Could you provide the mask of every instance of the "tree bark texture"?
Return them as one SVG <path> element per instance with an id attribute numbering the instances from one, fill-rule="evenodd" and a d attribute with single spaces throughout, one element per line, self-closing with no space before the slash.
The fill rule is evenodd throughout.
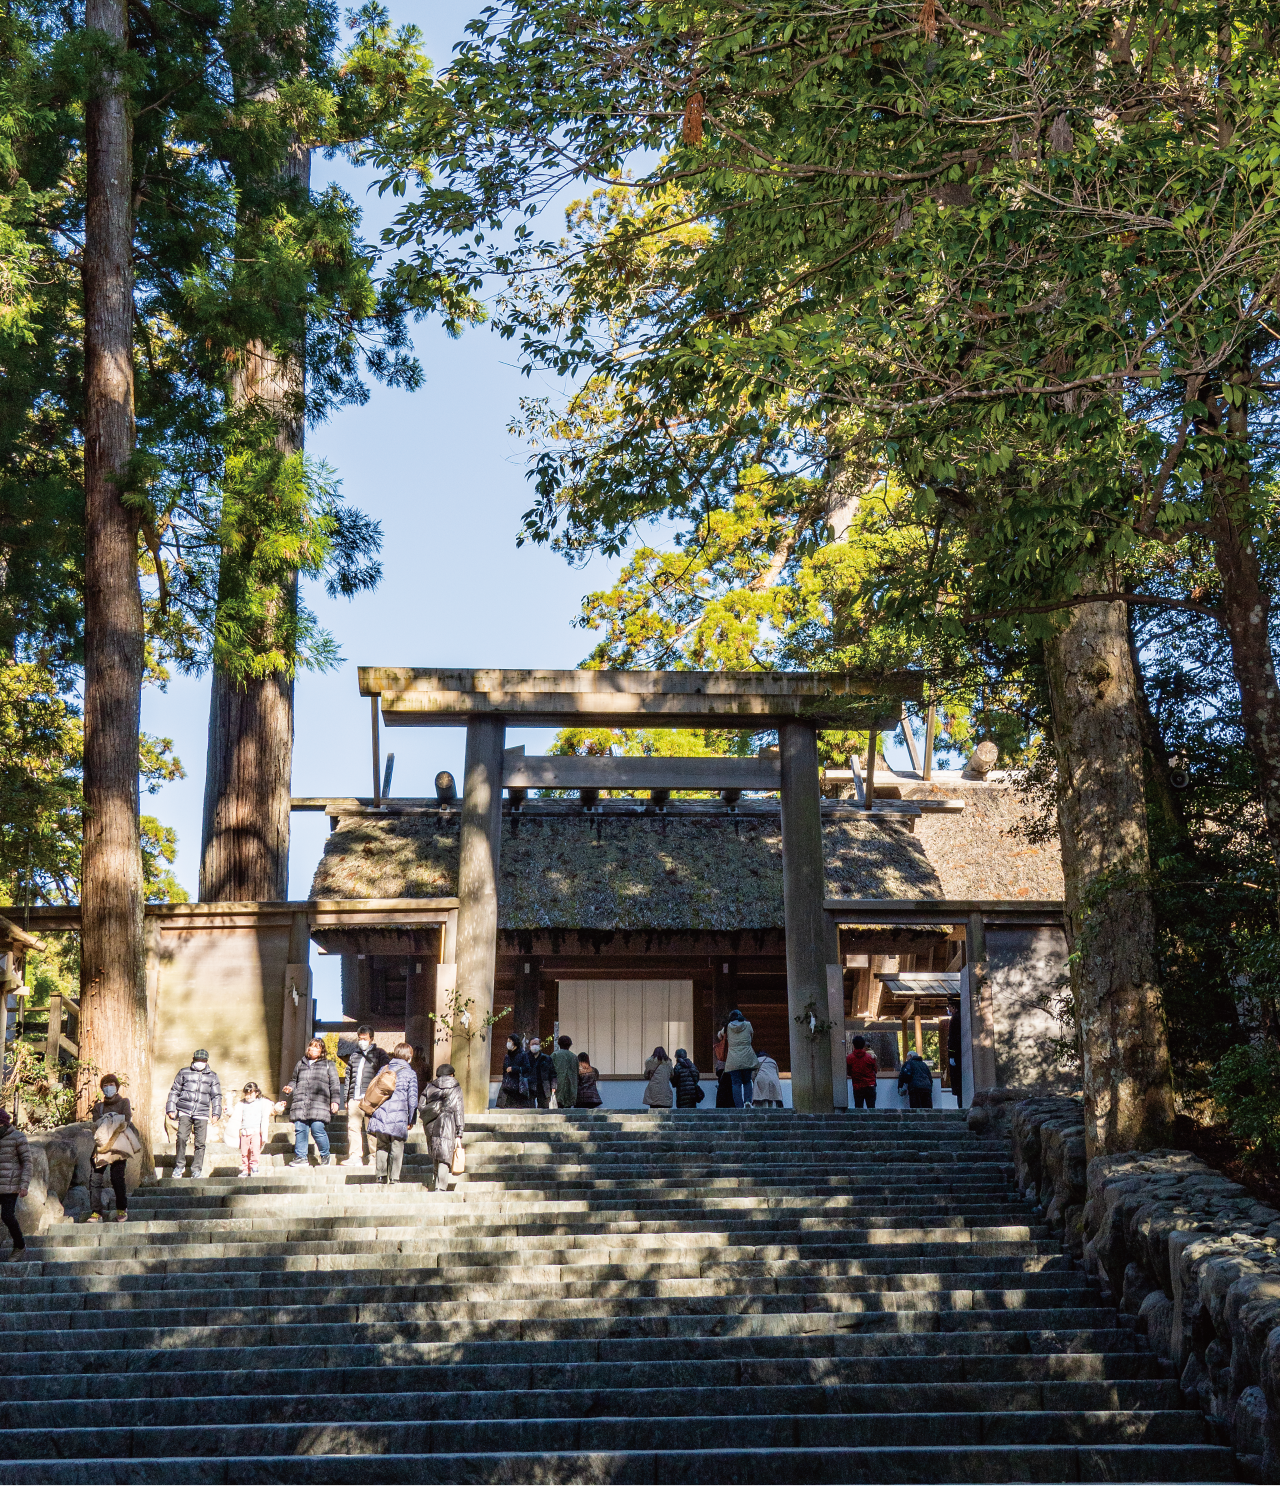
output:
<path id="1" fill-rule="evenodd" d="M 1157 842 L 1157 857 L 1160 845 L 1194 857 L 1195 849 L 1179 794 L 1174 786 L 1169 757 L 1145 687 L 1131 609 L 1126 615 L 1131 668 L 1135 685 L 1135 701 L 1143 753 L 1144 775 L 1149 824 L 1158 822 L 1163 841 Z"/>
<path id="2" fill-rule="evenodd" d="M 199 896 L 202 901 L 275 901 L 287 899 L 292 752 L 294 732 L 294 684 L 292 674 L 278 673 L 264 678 L 239 680 L 215 664 L 212 677 Z M 277 447 L 285 456 L 301 452 L 304 442 L 305 347 L 299 346 L 283 356 L 258 341 L 249 346 L 233 383 L 232 400 L 236 405 L 257 404 L 273 412 L 278 426 Z M 310 177 L 310 150 L 299 148 L 292 151 L 285 174 L 307 190 Z M 279 595 L 279 603 L 297 606 L 296 580 Z"/>
<path id="3" fill-rule="evenodd" d="M 825 912 L 825 877 L 816 732 L 809 724 L 785 722 L 779 726 L 781 790 L 784 906 L 787 971 L 787 1001 L 793 1107 L 800 1113 L 831 1113 L 833 1109 L 831 1040 L 826 968 L 830 951 L 831 928 Z"/>
<path id="4" fill-rule="evenodd" d="M 1235 456 L 1216 484 L 1213 518 L 1214 559 L 1223 588 L 1221 610 L 1230 645 L 1233 671 L 1240 693 L 1242 723 L 1252 760 L 1273 856 L 1280 863 L 1280 697 L 1270 639 L 1270 598 L 1250 532 L 1254 522 L 1250 496 L 1250 473 L 1245 455 L 1249 436 L 1247 403 L 1230 407 L 1226 421 Z"/>
<path id="5" fill-rule="evenodd" d="M 493 1010 L 498 920 L 498 881 L 501 829 L 502 776 L 505 724 L 502 719 L 485 718 L 468 723 L 460 832 L 457 951 L 457 1013 L 453 1019 L 452 1061 L 464 1094 L 465 1108 L 473 1113 L 488 1108 L 492 1027 L 484 1025 Z"/>
<path id="6" fill-rule="evenodd" d="M 1045 646 L 1057 757 L 1059 826 L 1063 861 L 1072 986 L 1080 1033 L 1087 1155 L 1157 1147 L 1169 1141 L 1173 1117 L 1171 1073 L 1160 995 L 1155 979 L 1155 919 L 1149 884 L 1149 853 L 1143 782 L 1142 743 L 1124 604 L 1081 604 L 1065 629 Z"/>
<path id="7" fill-rule="evenodd" d="M 87 1068 L 76 1097 L 79 1114 L 87 1114 L 100 1074 L 115 1071 L 125 1082 L 149 1156 L 150 1066 L 147 1011 L 143 876 L 139 832 L 139 773 L 140 694 L 144 671 L 144 619 L 138 577 L 139 514 L 125 506 L 122 493 L 136 442 L 132 350 L 132 137 L 123 79 L 109 64 L 86 108 L 87 182 L 83 279 L 85 300 L 85 558 L 84 827 L 82 877 L 82 986 L 80 1056 Z M 87 0 L 85 30 L 104 34 L 117 49 L 127 45 L 128 24 L 125 0 Z"/>

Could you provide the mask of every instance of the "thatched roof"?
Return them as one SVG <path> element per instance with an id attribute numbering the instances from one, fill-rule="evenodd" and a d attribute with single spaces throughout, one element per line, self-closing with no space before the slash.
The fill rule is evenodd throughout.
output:
<path id="1" fill-rule="evenodd" d="M 1064 890 L 1060 851 L 1056 836 L 1046 843 L 1034 843 L 1025 832 L 1034 807 L 1011 786 L 972 783 L 963 790 L 964 811 L 957 814 L 926 814 L 916 823 L 916 833 L 941 883 L 943 896 L 954 899 L 1011 900 L 1062 900 Z M 903 791 L 908 800 L 956 792 L 923 784 Z"/>
<path id="2" fill-rule="evenodd" d="M 568 928 L 733 930 L 782 927 L 783 910 L 780 818 L 776 812 L 703 815 L 538 814 L 504 815 L 500 865 L 499 922 L 502 929 Z M 312 885 L 312 898 L 399 898 L 452 896 L 456 893 L 459 818 L 456 810 L 379 818 L 366 815 L 343 816 L 328 839 Z M 894 822 L 843 819 L 824 823 L 828 893 L 836 897 L 921 899 L 946 895 L 918 837 Z"/>

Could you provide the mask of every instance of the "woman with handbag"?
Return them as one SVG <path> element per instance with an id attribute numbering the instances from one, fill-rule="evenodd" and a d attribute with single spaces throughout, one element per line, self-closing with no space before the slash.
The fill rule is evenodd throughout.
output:
<path id="1" fill-rule="evenodd" d="M 644 1066 L 644 1073 L 647 1083 L 642 1099 L 643 1104 L 650 1109 L 670 1109 L 673 1103 L 672 1088 L 673 1066 L 663 1047 L 657 1046 Z"/>
<path id="2" fill-rule="evenodd" d="M 102 1096 L 93 1106 L 91 1113 L 94 1141 L 90 1187 L 91 1212 L 87 1222 L 101 1222 L 104 1218 L 106 1189 L 109 1185 L 114 1196 L 116 1222 L 127 1221 L 126 1169 L 128 1157 L 141 1149 L 141 1140 L 131 1122 L 131 1102 L 119 1093 L 120 1080 L 114 1073 L 107 1073 L 99 1080 Z"/>
<path id="3" fill-rule="evenodd" d="M 432 1190 L 447 1190 L 451 1176 L 461 1174 L 465 1169 L 462 1140 L 465 1129 L 465 1116 L 462 1090 L 456 1078 L 453 1065 L 445 1063 L 437 1067 L 435 1079 L 424 1090 L 419 1107 L 427 1137 L 433 1175 L 431 1179 Z"/>

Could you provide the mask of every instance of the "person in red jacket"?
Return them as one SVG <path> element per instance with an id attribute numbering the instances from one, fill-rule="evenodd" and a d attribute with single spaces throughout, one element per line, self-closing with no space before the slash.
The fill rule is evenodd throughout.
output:
<path id="1" fill-rule="evenodd" d="M 867 1046 L 865 1038 L 856 1035 L 853 1040 L 853 1048 L 846 1058 L 846 1066 L 851 1085 L 855 1108 L 876 1108 L 878 1066 L 874 1053 Z"/>

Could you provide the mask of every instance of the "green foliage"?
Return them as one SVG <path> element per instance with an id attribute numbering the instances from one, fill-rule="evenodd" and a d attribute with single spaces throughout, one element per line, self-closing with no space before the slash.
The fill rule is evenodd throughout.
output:
<path id="1" fill-rule="evenodd" d="M 1232 1047 L 1216 1065 L 1210 1082 L 1214 1099 L 1225 1109 L 1231 1133 L 1244 1142 L 1254 1156 L 1280 1157 L 1280 1047 L 1273 1043 L 1253 1043 Z"/>

